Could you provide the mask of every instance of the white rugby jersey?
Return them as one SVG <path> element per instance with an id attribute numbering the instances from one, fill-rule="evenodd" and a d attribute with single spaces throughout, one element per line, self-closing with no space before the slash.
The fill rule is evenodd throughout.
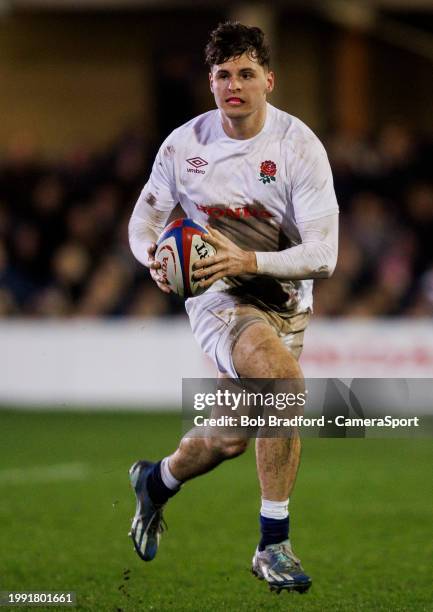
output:
<path id="1" fill-rule="evenodd" d="M 324 147 L 312 131 L 300 120 L 267 103 L 266 121 L 260 133 L 250 139 L 239 140 L 228 137 L 223 129 L 219 110 L 213 110 L 195 118 L 172 132 L 160 148 L 149 179 L 142 192 L 134 210 L 133 218 L 145 217 L 146 207 L 151 207 L 154 213 L 158 211 L 164 221 L 179 201 L 187 216 L 204 225 L 208 224 L 218 229 L 243 249 L 253 251 L 280 251 L 299 244 L 301 239 L 297 226 L 298 222 L 312 221 L 338 212 L 331 171 Z M 208 291 L 224 290 L 248 297 L 281 312 L 300 312 L 312 307 L 312 280 L 288 281 L 262 275 L 248 275 L 236 277 L 228 277 L 213 284 Z"/>

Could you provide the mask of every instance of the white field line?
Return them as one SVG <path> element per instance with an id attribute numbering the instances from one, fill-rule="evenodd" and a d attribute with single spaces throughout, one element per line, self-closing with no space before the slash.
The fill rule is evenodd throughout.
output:
<path id="1" fill-rule="evenodd" d="M 29 485 L 34 484 L 68 481 L 79 480 L 85 480 L 89 475 L 90 471 L 87 465 L 83 463 L 67 463 L 63 464 L 57 464 L 5 469 L 0 469 L 0 484 L 24 484 Z"/>

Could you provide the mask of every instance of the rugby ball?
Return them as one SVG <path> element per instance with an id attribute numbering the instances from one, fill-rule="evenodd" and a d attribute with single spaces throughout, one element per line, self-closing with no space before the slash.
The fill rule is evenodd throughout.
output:
<path id="1" fill-rule="evenodd" d="M 201 233 L 207 233 L 206 228 L 189 218 L 174 220 L 164 229 L 157 242 L 157 247 L 154 258 L 161 263 L 160 274 L 167 282 L 172 291 L 184 298 L 196 296 L 207 290 L 199 286 L 197 281 L 193 279 L 193 266 L 196 261 L 215 254 L 216 250 L 201 237 Z"/>

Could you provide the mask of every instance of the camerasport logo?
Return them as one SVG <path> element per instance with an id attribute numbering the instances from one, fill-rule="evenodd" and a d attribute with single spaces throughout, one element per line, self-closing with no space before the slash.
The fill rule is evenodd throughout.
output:
<path id="1" fill-rule="evenodd" d="M 262 162 L 260 166 L 260 173 L 259 180 L 266 184 L 272 181 L 277 181 L 275 177 L 277 170 L 276 164 L 271 160 L 267 160 Z"/>
<path id="2" fill-rule="evenodd" d="M 190 158 L 186 160 L 188 164 L 189 164 L 193 167 L 191 168 L 187 168 L 187 172 L 191 173 L 204 174 L 205 174 L 205 170 L 202 170 L 201 168 L 208 165 L 208 162 L 200 157 L 193 157 L 195 158 Z"/>

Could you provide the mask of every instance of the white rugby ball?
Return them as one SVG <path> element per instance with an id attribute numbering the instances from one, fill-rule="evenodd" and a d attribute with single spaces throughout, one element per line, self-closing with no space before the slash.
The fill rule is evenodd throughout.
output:
<path id="1" fill-rule="evenodd" d="M 193 266 L 196 261 L 215 254 L 216 250 L 202 238 L 201 233 L 207 233 L 207 229 L 191 219 L 186 218 L 173 221 L 164 230 L 158 240 L 155 258 L 161 265 L 160 272 L 173 292 L 184 298 L 196 296 L 207 290 L 199 286 L 198 281 L 193 280 Z"/>

